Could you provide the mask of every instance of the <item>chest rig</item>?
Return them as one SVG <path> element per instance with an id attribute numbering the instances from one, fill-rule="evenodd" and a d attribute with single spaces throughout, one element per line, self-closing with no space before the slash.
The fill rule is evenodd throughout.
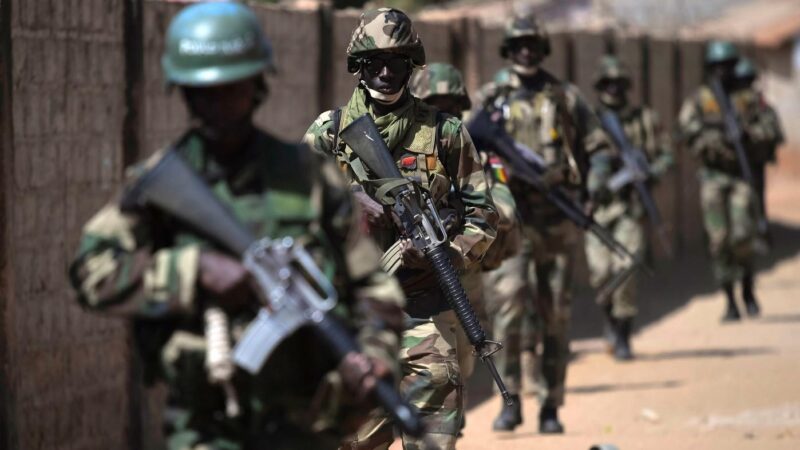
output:
<path id="1" fill-rule="evenodd" d="M 403 141 L 392 150 L 392 154 L 402 175 L 420 183 L 421 186 L 429 191 L 437 206 L 441 206 L 446 201 L 452 184 L 445 165 L 446 158 L 441 143 L 444 115 L 429 108 L 418 108 L 414 123 L 408 131 Z M 367 169 L 360 159 L 338 137 L 343 124 L 342 109 L 337 109 L 333 112 L 331 132 L 333 138 L 331 151 L 340 167 L 355 182 L 362 186 L 369 186 L 370 177 Z"/>

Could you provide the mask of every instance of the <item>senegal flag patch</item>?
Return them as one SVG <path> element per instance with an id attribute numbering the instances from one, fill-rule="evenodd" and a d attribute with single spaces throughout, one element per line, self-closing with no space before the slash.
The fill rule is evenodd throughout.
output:
<path id="1" fill-rule="evenodd" d="M 489 163 L 494 179 L 499 182 L 505 184 L 508 182 L 508 176 L 505 167 L 502 162 L 500 158 L 496 156 L 491 156 L 489 159 Z"/>

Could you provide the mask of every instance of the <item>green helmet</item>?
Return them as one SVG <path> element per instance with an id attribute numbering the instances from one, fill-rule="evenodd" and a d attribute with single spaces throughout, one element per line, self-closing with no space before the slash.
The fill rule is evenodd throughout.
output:
<path id="1" fill-rule="evenodd" d="M 719 40 L 713 40 L 708 43 L 706 47 L 705 58 L 705 64 L 708 65 L 734 61 L 740 57 L 737 49 L 733 43 L 729 41 Z"/>
<path id="2" fill-rule="evenodd" d="M 601 59 L 594 77 L 594 85 L 595 89 L 599 88 L 601 83 L 606 80 L 619 80 L 629 86 L 631 82 L 631 76 L 626 66 L 615 55 L 604 55 Z"/>
<path id="3" fill-rule="evenodd" d="M 273 54 L 270 43 L 264 34 L 255 15 L 248 7 L 236 2 L 216 2 L 195 4 L 182 9 L 172 21 L 167 31 L 165 52 L 161 61 L 165 77 L 170 83 L 189 86 L 209 86 L 229 83 L 249 78 L 265 71 L 274 69 Z"/>
<path id="4" fill-rule="evenodd" d="M 532 37 L 537 38 L 541 41 L 543 56 L 548 56 L 551 51 L 549 37 L 544 27 L 534 14 L 524 14 L 515 16 L 507 22 L 505 29 L 503 42 L 500 49 L 500 53 L 503 58 L 508 58 L 509 54 L 509 42 L 514 39 L 525 37 Z"/>
<path id="5" fill-rule="evenodd" d="M 374 10 L 366 11 L 361 15 L 359 23 L 353 33 L 347 49 L 348 72 L 354 73 L 359 70 L 359 56 L 364 56 L 372 53 L 391 52 L 402 54 L 408 57 L 415 66 L 420 67 L 424 66 L 426 58 L 422 41 L 414 29 L 410 18 L 402 11 L 392 8 L 382 8 Z"/>
<path id="6" fill-rule="evenodd" d="M 410 84 L 410 88 L 413 95 L 423 100 L 427 99 L 434 96 L 452 96 L 457 98 L 460 104 L 461 109 L 466 110 L 471 109 L 471 103 L 461 73 L 452 65 L 445 63 L 431 63 L 424 70 L 418 71 L 413 75 Z"/>
<path id="7" fill-rule="evenodd" d="M 743 57 L 738 60 L 734 70 L 734 74 L 737 79 L 744 80 L 754 80 L 758 75 L 757 69 L 751 60 L 747 58 Z"/>

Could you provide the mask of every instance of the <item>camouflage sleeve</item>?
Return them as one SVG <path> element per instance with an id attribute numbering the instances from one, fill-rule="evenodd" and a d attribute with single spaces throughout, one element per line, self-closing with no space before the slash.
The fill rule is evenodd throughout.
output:
<path id="1" fill-rule="evenodd" d="M 567 89 L 567 94 L 571 115 L 575 120 L 576 128 L 582 149 L 586 156 L 588 165 L 585 183 L 585 187 L 591 197 L 602 191 L 612 174 L 612 166 L 615 152 L 602 128 L 596 113 L 575 86 L 569 85 Z"/>
<path id="2" fill-rule="evenodd" d="M 764 100 L 760 94 L 756 93 L 757 99 L 756 112 L 746 125 L 746 129 L 747 135 L 753 147 L 753 159 L 762 163 L 770 162 L 775 160 L 775 152 L 777 148 L 784 140 L 783 134 L 778 116 L 775 110 L 768 104 Z"/>
<path id="3" fill-rule="evenodd" d="M 465 225 L 462 233 L 454 238 L 452 244 L 464 259 L 466 269 L 478 263 L 496 235 L 498 216 L 482 164 L 471 138 L 459 119 L 448 117 L 442 127 L 442 147 L 446 153 L 446 170 L 451 179 L 454 188 L 465 208 Z"/>
<path id="4" fill-rule="evenodd" d="M 687 144 L 688 148 L 695 157 L 699 157 L 703 156 L 705 145 L 704 134 L 708 134 L 709 130 L 704 133 L 704 125 L 702 115 L 696 99 L 693 96 L 686 99 L 683 104 L 679 113 L 678 122 L 678 130 L 680 135 L 680 139 Z"/>
<path id="5" fill-rule="evenodd" d="M 322 182 L 324 228 L 332 242 L 341 244 L 342 259 L 345 264 L 349 290 L 354 301 L 353 308 L 355 325 L 359 331 L 358 340 L 365 353 L 382 361 L 397 374 L 399 370 L 397 355 L 399 351 L 400 336 L 403 326 L 403 315 L 402 310 L 405 301 L 402 291 L 396 279 L 383 271 L 378 264 L 381 253 L 376 245 L 360 225 L 361 215 L 352 199 L 346 182 L 334 163 L 327 158 L 320 157 L 320 170 Z"/>
<path id="6" fill-rule="evenodd" d="M 333 120 L 333 111 L 326 111 L 321 114 L 309 127 L 302 140 L 307 145 L 316 152 L 330 157 L 332 154 L 333 138 L 332 134 Z"/>
<path id="7" fill-rule="evenodd" d="M 89 308 L 121 315 L 155 318 L 184 313 L 191 313 L 195 308 L 196 286 L 200 249 L 197 245 L 158 248 L 154 248 L 154 236 L 158 232 L 148 211 L 122 211 L 118 198 L 102 208 L 84 227 L 77 256 L 70 268 L 71 283 L 77 292 L 79 302 Z"/>
<path id="8" fill-rule="evenodd" d="M 649 108 L 644 108 L 642 113 L 643 117 L 643 121 L 647 130 L 647 149 L 645 149 L 650 160 L 650 165 L 653 176 L 660 179 L 674 164 L 674 155 L 670 138 L 663 128 L 657 113 Z"/>

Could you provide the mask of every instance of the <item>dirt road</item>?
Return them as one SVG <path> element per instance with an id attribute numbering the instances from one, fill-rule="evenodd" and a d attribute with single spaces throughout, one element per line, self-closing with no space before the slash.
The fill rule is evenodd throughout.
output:
<path id="1" fill-rule="evenodd" d="M 760 318 L 729 325 L 719 324 L 724 298 L 713 289 L 702 255 L 679 262 L 668 275 L 660 276 L 645 293 L 645 322 L 633 341 L 639 358 L 632 363 L 616 364 L 604 351 L 604 343 L 594 336 L 573 340 L 575 359 L 569 368 L 567 402 L 561 413 L 566 435 L 545 438 L 536 432 L 538 406 L 534 397 L 523 399 L 525 423 L 512 434 L 493 434 L 490 424 L 499 410 L 500 399 L 488 394 L 488 380 L 479 377 L 485 369 L 477 367 L 478 379 L 471 381 L 470 394 L 474 400 L 467 415 L 467 428 L 458 448 L 463 450 L 564 449 L 586 450 L 595 443 L 614 443 L 621 450 L 677 449 L 776 450 L 800 449 L 800 181 L 798 164 L 789 164 L 770 179 L 769 206 L 774 221 L 775 249 L 757 283 L 764 313 Z M 596 336 L 600 324 L 577 324 L 577 335 Z M 585 314 L 575 314 L 578 322 L 599 322 L 586 307 Z M 653 306 L 658 301 L 667 306 Z"/>

